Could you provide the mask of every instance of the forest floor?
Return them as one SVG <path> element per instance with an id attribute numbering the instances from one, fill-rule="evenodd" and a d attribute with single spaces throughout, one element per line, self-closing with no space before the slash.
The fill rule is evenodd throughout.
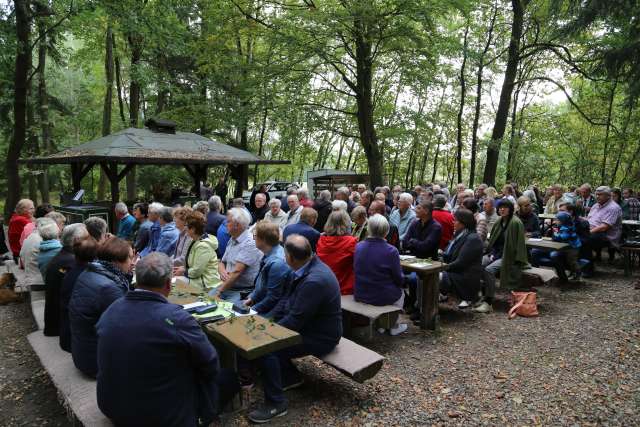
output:
<path id="1" fill-rule="evenodd" d="M 500 301 L 492 314 L 484 315 L 458 310 L 454 301 L 441 306 L 441 330 L 437 333 L 423 331 L 411 325 L 407 333 L 397 337 L 379 335 L 365 345 L 385 356 L 388 360 L 376 377 L 364 384 L 357 384 L 331 368 L 311 358 L 301 360 L 298 364 L 305 377 L 305 386 L 287 393 L 290 403 L 288 415 L 274 421 L 271 425 L 386 425 L 390 424 L 453 425 L 640 425 L 640 291 L 633 288 L 633 279 L 623 278 L 621 269 L 602 266 L 597 276 L 578 285 L 542 289 L 539 294 L 540 317 L 507 320 L 505 300 Z M 13 304 L 0 309 L 0 425 L 67 425 L 64 412 L 56 398 L 56 392 L 28 344 L 25 335 L 34 329 L 27 304 Z M 244 411 L 223 417 L 223 425 L 248 425 Z M 262 393 L 259 387 L 252 395 L 253 406 L 260 401 Z"/>

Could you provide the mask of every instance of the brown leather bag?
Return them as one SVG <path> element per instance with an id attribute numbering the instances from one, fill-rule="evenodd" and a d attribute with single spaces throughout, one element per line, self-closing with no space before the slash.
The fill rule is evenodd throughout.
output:
<path id="1" fill-rule="evenodd" d="M 527 317 L 534 317 L 539 315 L 537 307 L 536 296 L 536 292 L 521 292 L 511 291 L 512 302 L 512 306 L 508 314 L 510 320 L 516 317 L 516 315 Z"/>

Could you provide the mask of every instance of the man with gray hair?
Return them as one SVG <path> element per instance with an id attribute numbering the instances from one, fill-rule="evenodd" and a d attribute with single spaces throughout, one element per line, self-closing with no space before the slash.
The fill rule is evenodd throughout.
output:
<path id="1" fill-rule="evenodd" d="M 268 202 L 269 210 L 264 216 L 264 220 L 270 222 L 277 224 L 280 229 L 281 233 L 286 225 L 287 220 L 288 216 L 281 208 L 281 202 L 278 198 L 273 198 Z"/>
<path id="2" fill-rule="evenodd" d="M 129 214 L 128 209 L 126 204 L 122 202 L 118 202 L 115 206 L 115 215 L 119 222 L 117 232 L 117 237 L 127 240 L 131 241 L 133 236 L 134 226 L 136 222 L 135 218 Z"/>
<path id="3" fill-rule="evenodd" d="M 149 230 L 149 238 L 147 246 L 140 252 L 140 256 L 143 257 L 152 252 L 157 250 L 158 245 L 160 236 L 161 228 L 159 221 L 160 213 L 164 206 L 161 203 L 155 202 L 148 205 L 148 219 L 152 222 L 151 226 Z"/>
<path id="4" fill-rule="evenodd" d="M 108 227 L 106 222 L 102 217 L 91 216 L 84 221 L 84 225 L 86 226 L 88 232 L 98 243 L 102 243 L 107 236 Z"/>
<path id="5" fill-rule="evenodd" d="M 597 252 L 599 259 L 599 252 L 605 247 L 609 247 L 609 261 L 613 262 L 615 254 L 615 248 L 619 247 L 621 238 L 622 228 L 621 224 L 622 218 L 622 209 L 611 197 L 611 189 L 606 186 L 601 186 L 596 189 L 596 199 L 597 203 L 590 209 L 587 219 L 590 227 L 590 236 L 587 243 L 589 254 L 594 250 Z"/>
<path id="6" fill-rule="evenodd" d="M 347 213 L 348 211 L 349 215 L 356 206 L 355 202 L 352 201 L 349 196 L 350 196 L 350 192 L 348 188 L 343 186 L 343 187 L 338 188 L 335 192 L 334 197 L 335 200 L 340 200 L 344 201 L 347 205 Z"/>
<path id="7" fill-rule="evenodd" d="M 241 208 L 231 208 L 227 216 L 227 230 L 231 237 L 226 247 L 225 253 L 219 262 L 218 269 L 222 284 L 213 290 L 215 296 L 229 301 L 238 302 L 244 298 L 243 294 L 247 294 L 254 288 L 254 280 L 259 271 L 262 254 L 257 248 L 252 234 L 248 230 L 251 220 L 250 214 Z"/>
<path id="8" fill-rule="evenodd" d="M 317 213 L 317 220 L 314 227 L 317 231 L 322 232 L 324 231 L 324 226 L 328 218 L 332 211 L 331 191 L 327 190 L 322 190 L 319 194 L 313 205 L 313 209 L 315 209 Z"/>
<path id="9" fill-rule="evenodd" d="M 180 233 L 180 232 L 177 228 L 173 219 L 173 210 L 169 207 L 163 207 L 160 211 L 158 220 L 161 228 L 157 247 L 155 251 L 164 253 L 169 256 L 174 254 L 176 246 Z"/>
<path id="10" fill-rule="evenodd" d="M 44 336 L 58 336 L 60 332 L 61 306 L 61 294 L 62 284 L 66 273 L 74 266 L 75 260 L 73 249 L 75 243 L 83 240 L 89 238 L 89 234 L 85 225 L 81 223 L 75 223 L 67 226 L 63 229 L 61 240 L 62 248 L 58 254 L 50 261 L 43 276 L 45 285 Z"/>
<path id="11" fill-rule="evenodd" d="M 222 208 L 222 201 L 220 197 L 215 195 L 208 199 L 209 208 L 209 212 L 206 218 L 207 223 L 205 228 L 205 232 L 210 235 L 214 236 L 217 234 L 219 226 L 225 221 L 225 216 L 221 214 Z"/>
<path id="12" fill-rule="evenodd" d="M 413 196 L 410 194 L 405 192 L 400 194 L 398 200 L 396 209 L 390 215 L 389 221 L 398 228 L 400 240 L 403 240 L 409 228 L 409 227 L 416 215 L 412 208 L 413 202 Z"/>
<path id="13" fill-rule="evenodd" d="M 217 352 L 195 319 L 179 305 L 169 303 L 167 298 L 171 290 L 172 263 L 169 257 L 156 251 L 141 259 L 136 266 L 136 289 L 116 301 L 105 311 L 96 325 L 98 339 L 97 354 L 98 371 L 97 382 L 97 400 L 100 410 L 117 425 L 175 425 L 184 426 L 209 425 L 214 418 L 240 389 L 235 374 L 220 369 Z M 153 387 L 149 386 L 149 378 L 153 378 Z"/>
<path id="14" fill-rule="evenodd" d="M 300 203 L 297 195 L 291 195 L 287 197 L 287 202 L 290 209 L 288 213 L 288 216 L 286 224 L 287 225 L 298 223 L 300 215 L 302 211 L 303 207 Z"/>

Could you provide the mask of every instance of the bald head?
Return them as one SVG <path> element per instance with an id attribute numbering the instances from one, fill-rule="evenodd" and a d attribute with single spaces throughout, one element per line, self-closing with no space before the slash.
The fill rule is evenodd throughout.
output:
<path id="1" fill-rule="evenodd" d="M 308 240 L 304 237 L 294 233 L 287 238 L 284 245 L 286 256 L 286 260 L 289 265 L 294 271 L 300 268 L 308 262 L 312 255 L 312 248 Z"/>
<path id="2" fill-rule="evenodd" d="M 373 202 L 372 202 L 369 208 L 369 216 L 372 216 L 376 214 L 381 214 L 379 215 L 385 216 L 386 212 L 386 206 L 384 202 L 377 200 Z"/>

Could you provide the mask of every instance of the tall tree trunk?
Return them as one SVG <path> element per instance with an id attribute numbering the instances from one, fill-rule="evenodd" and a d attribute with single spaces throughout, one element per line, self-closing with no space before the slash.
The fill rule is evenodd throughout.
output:
<path id="1" fill-rule="evenodd" d="M 621 142 L 619 147 L 616 162 L 611 178 L 611 185 L 613 185 L 619 169 L 621 160 L 627 140 L 628 133 L 628 128 L 634 107 L 633 103 L 629 103 L 628 110 L 623 127 L 622 132 L 619 136 Z M 622 186 L 622 180 L 619 185 Z"/>
<path id="2" fill-rule="evenodd" d="M 30 70 L 31 55 L 30 42 L 29 0 L 14 0 L 14 8 L 16 27 L 17 50 L 15 62 L 14 85 L 14 125 L 13 138 L 8 148 L 5 167 L 7 176 L 7 188 L 12 190 L 7 192 L 5 207 L 5 213 L 6 219 L 10 216 L 21 196 L 21 186 L 18 163 L 22 149 L 25 144 L 26 132 L 27 86 L 28 74 Z"/>
<path id="3" fill-rule="evenodd" d="M 137 34 L 129 34 L 128 40 L 131 51 L 131 73 L 129 108 L 129 123 L 131 127 L 138 127 L 140 111 L 141 93 L 141 85 L 139 79 L 139 72 L 138 68 L 141 60 L 143 47 L 143 41 L 141 36 Z M 126 197 L 128 201 L 135 201 L 137 194 L 136 171 L 136 167 L 133 167 L 126 176 Z"/>
<path id="4" fill-rule="evenodd" d="M 512 0 L 513 18 L 511 36 L 508 48 L 508 56 L 501 93 L 491 138 L 491 140 L 487 148 L 485 169 L 484 170 L 483 182 L 494 187 L 499 157 L 501 143 L 504 136 L 508 119 L 511 99 L 520 58 L 520 41 L 522 34 L 524 23 L 524 11 L 530 0 Z"/>
<path id="5" fill-rule="evenodd" d="M 258 155 L 259 157 L 262 156 L 264 147 L 264 140 L 266 132 L 268 113 L 268 109 L 265 105 L 263 112 L 260 134 L 259 138 Z M 256 164 L 254 168 L 254 182 L 258 184 L 258 165 Z"/>
<path id="6" fill-rule="evenodd" d="M 343 154 L 344 147 L 346 143 L 346 138 L 342 137 L 340 141 L 338 156 L 336 161 L 335 168 L 337 170 L 339 170 Z"/>
<path id="7" fill-rule="evenodd" d="M 127 127 L 127 121 L 125 117 L 124 108 L 124 104 L 122 92 L 121 67 L 119 57 L 117 54 L 116 45 L 116 41 L 115 34 L 112 33 L 112 43 L 111 43 L 113 51 L 115 69 L 116 83 L 118 102 L 119 112 L 123 127 Z"/>
<path id="8" fill-rule="evenodd" d="M 461 65 L 459 78 L 461 91 L 460 92 L 460 100 L 457 118 L 457 140 L 456 161 L 458 182 L 462 183 L 462 159 L 463 143 L 462 136 L 463 132 L 462 125 L 463 127 L 462 120 L 464 111 L 464 107 L 466 95 L 466 81 L 465 74 L 468 52 L 468 42 L 469 24 L 467 23 L 464 34 L 463 51 L 463 60 Z"/>
<path id="9" fill-rule="evenodd" d="M 105 39 L 105 60 L 104 64 L 105 70 L 105 95 L 103 107 L 102 136 L 111 135 L 112 117 L 113 94 L 114 76 L 113 41 L 114 38 L 111 24 L 109 23 L 107 27 Z M 98 200 L 104 200 L 106 196 L 109 179 L 104 170 L 100 167 L 100 176 L 97 196 Z"/>
<path id="10" fill-rule="evenodd" d="M 27 150 L 31 155 L 35 156 L 39 154 L 39 147 L 36 122 L 34 105 L 32 93 L 32 85 L 30 79 L 27 84 L 27 144 L 28 148 Z M 30 165 L 27 177 L 29 198 L 35 203 L 37 204 L 38 196 L 38 184 L 36 176 L 37 172 L 37 165 Z M 32 69 L 32 64 L 30 64 L 29 69 Z"/>
<path id="11" fill-rule="evenodd" d="M 50 128 L 48 98 L 46 82 L 46 60 L 48 40 L 46 32 L 46 22 L 42 19 L 38 19 L 38 37 L 40 38 L 38 54 L 38 107 L 41 131 L 41 149 L 40 154 L 49 155 L 51 146 L 50 137 L 51 133 Z M 50 199 L 48 167 L 45 165 L 42 166 L 42 173 L 38 175 L 38 183 L 43 203 L 49 203 Z"/>
<path id="12" fill-rule="evenodd" d="M 515 155 L 518 143 L 516 135 L 517 115 L 517 109 L 519 100 L 520 86 L 515 92 L 513 97 L 513 101 L 511 123 L 511 127 L 507 161 L 506 170 L 506 181 L 509 182 L 514 179 L 513 173 L 513 169 L 515 160 Z"/>
<path id="13" fill-rule="evenodd" d="M 496 2 L 493 7 L 491 18 L 487 33 L 487 38 L 483 50 L 478 59 L 478 67 L 476 75 L 476 94 L 474 118 L 472 128 L 472 137 L 470 163 L 469 188 L 473 188 L 475 181 L 476 163 L 477 155 L 479 119 L 480 121 L 483 80 L 483 74 L 485 63 L 485 58 L 491 46 L 493 39 L 493 34 L 498 8 L 498 3 Z"/>
<path id="14" fill-rule="evenodd" d="M 383 162 L 375 127 L 373 112 L 372 80 L 373 76 L 372 49 L 371 42 L 365 37 L 366 32 L 361 21 L 356 20 L 355 26 L 358 28 L 358 34 L 356 40 L 356 85 L 357 117 L 361 141 L 367 161 L 369 173 L 370 184 L 372 188 L 384 185 L 383 178 Z"/>
<path id="15" fill-rule="evenodd" d="M 606 170 L 608 158 L 609 146 L 609 140 L 613 107 L 618 81 L 616 77 L 613 83 L 610 93 L 608 105 L 607 119 L 605 131 L 605 136 L 602 161 L 601 170 L 601 184 L 604 185 L 607 181 Z"/>

